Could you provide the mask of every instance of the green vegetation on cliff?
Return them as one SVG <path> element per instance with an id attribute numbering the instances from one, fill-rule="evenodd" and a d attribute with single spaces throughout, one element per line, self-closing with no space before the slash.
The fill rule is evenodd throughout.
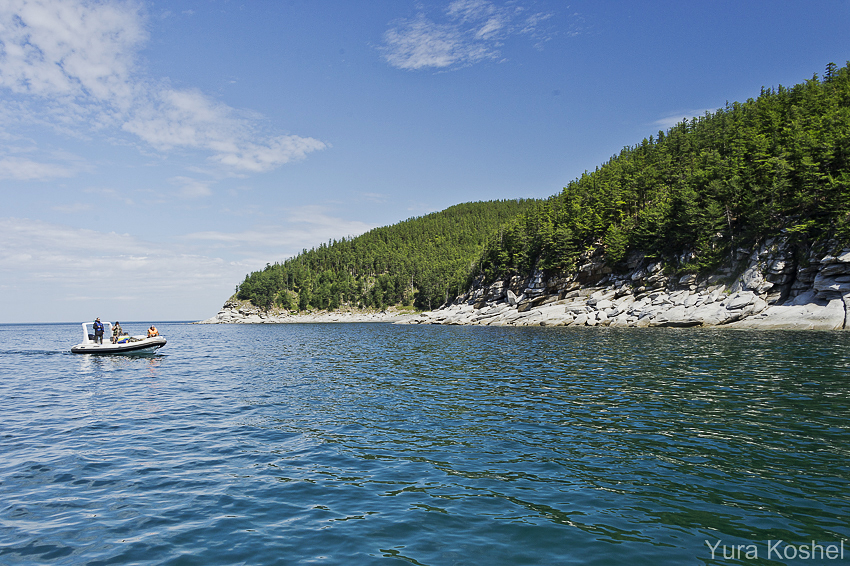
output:
<path id="1" fill-rule="evenodd" d="M 363 235 L 324 244 L 260 271 L 249 274 L 237 289 L 237 298 L 251 301 L 254 305 L 265 308 L 277 306 L 289 309 L 335 309 L 344 304 L 370 308 L 382 308 L 388 305 L 414 305 L 420 308 L 434 308 L 464 291 L 471 265 L 479 257 L 487 239 L 497 231 L 499 225 L 523 212 L 537 201 L 531 200 L 505 200 L 459 204 L 442 211 L 407 220 L 391 226 L 374 229 Z"/>
<path id="2" fill-rule="evenodd" d="M 343 304 L 371 307 L 399 304 L 431 309 L 465 291 L 474 276 L 490 281 L 512 275 L 526 275 L 536 268 L 552 272 L 572 271 L 582 253 L 602 246 L 607 264 L 614 265 L 632 251 L 670 260 L 682 271 L 709 271 L 719 266 L 738 249 L 783 232 L 802 243 L 835 236 L 850 241 L 850 61 L 843 69 L 829 63 L 825 74 L 790 88 L 762 89 L 760 96 L 682 123 L 623 150 L 606 163 L 567 185 L 561 193 L 544 201 L 524 200 L 461 204 L 445 210 L 321 246 L 247 276 L 237 290 L 237 297 L 262 307 L 335 309 Z"/>
<path id="3" fill-rule="evenodd" d="M 816 77 L 791 88 L 763 89 L 759 98 L 729 104 L 712 114 L 686 121 L 624 150 L 603 165 L 569 184 L 563 191 L 508 222 L 488 244 L 480 265 L 487 281 L 513 274 L 528 274 L 534 267 L 555 272 L 573 268 L 581 252 L 602 245 L 609 265 L 622 260 L 631 249 L 656 257 L 681 258 L 677 263 L 684 271 L 704 271 L 717 267 L 738 247 L 747 247 L 758 239 L 787 231 L 803 242 L 834 234 L 846 239 L 850 233 L 850 63 L 842 69 L 830 63 L 822 80 Z"/>

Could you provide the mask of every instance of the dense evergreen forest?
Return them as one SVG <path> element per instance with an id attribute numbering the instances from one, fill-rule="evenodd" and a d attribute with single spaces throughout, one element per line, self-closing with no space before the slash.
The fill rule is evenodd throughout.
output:
<path id="1" fill-rule="evenodd" d="M 607 262 L 613 266 L 631 250 L 670 260 L 682 271 L 709 271 L 719 266 L 736 248 L 752 246 L 756 240 L 784 233 L 802 242 L 837 236 L 845 241 L 850 235 L 850 62 L 842 69 L 830 62 L 822 79 L 816 77 L 790 88 L 763 89 L 759 97 L 742 103 L 726 103 L 726 107 L 678 125 L 623 151 L 595 170 L 570 183 L 563 191 L 506 223 L 489 243 L 479 266 L 486 280 L 527 273 L 535 267 L 549 271 L 570 270 L 583 251 L 603 245 Z"/>
<path id="2" fill-rule="evenodd" d="M 407 220 L 391 226 L 374 229 L 365 234 L 328 243 L 248 275 L 237 289 L 237 297 L 267 309 L 275 306 L 291 310 L 322 309 L 335 309 L 343 305 L 381 309 L 389 305 L 409 305 L 430 309 L 463 292 L 473 263 L 480 255 L 488 238 L 493 235 L 501 224 L 522 213 L 537 201 L 531 200 L 505 200 L 459 204 L 442 211 Z"/>
<path id="3" fill-rule="evenodd" d="M 489 280 L 539 269 L 552 272 L 572 270 L 582 252 L 602 246 L 608 263 L 614 266 L 631 251 L 668 259 L 682 271 L 705 272 L 720 266 L 736 249 L 782 232 L 803 244 L 831 236 L 850 241 L 850 62 L 841 69 L 830 62 L 824 75 L 789 88 L 763 89 L 758 98 L 728 104 L 715 112 L 683 122 L 622 151 L 607 162 L 570 183 L 559 194 L 542 201 L 524 200 L 464 204 L 313 249 L 249 275 L 237 289 L 237 297 L 266 308 L 275 305 L 289 309 L 336 308 L 342 304 L 371 307 L 401 304 L 431 309 L 465 291 L 475 276 Z"/>

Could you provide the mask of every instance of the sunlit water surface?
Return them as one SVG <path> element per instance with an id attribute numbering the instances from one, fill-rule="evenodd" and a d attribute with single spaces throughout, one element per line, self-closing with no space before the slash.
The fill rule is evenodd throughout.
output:
<path id="1" fill-rule="evenodd" d="M 755 545 L 763 564 L 769 541 L 839 543 L 850 535 L 850 334 L 691 330 L 439 327 L 368 324 L 204 326 L 173 323 L 157 325 L 169 341 L 159 356 L 99 357 L 69 353 L 82 334 L 80 325 L 0 325 L 0 564 L 407 564 L 440 565 L 597 564 L 660 565 L 757 563 L 743 556 L 726 559 L 705 544 Z M 850 564 L 850 542 L 845 542 L 845 563 Z M 135 334 L 145 326 L 127 324 Z"/>

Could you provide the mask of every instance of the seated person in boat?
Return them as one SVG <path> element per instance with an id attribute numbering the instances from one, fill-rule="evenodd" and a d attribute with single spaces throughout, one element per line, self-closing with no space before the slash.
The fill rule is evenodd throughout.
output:
<path id="1" fill-rule="evenodd" d="M 112 331 L 112 340 L 111 340 L 113 344 L 117 342 L 118 338 L 120 337 L 122 333 L 122 329 L 119 322 L 117 321 L 113 324 Z"/>
<path id="2" fill-rule="evenodd" d="M 148 329 L 147 336 L 148 338 L 153 337 L 159 336 L 158 330 L 153 325 Z"/>

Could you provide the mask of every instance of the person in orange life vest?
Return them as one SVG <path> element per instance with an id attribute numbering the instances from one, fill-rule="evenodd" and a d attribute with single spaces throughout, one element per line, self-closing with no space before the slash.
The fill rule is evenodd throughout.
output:
<path id="1" fill-rule="evenodd" d="M 147 333 L 147 337 L 149 338 L 151 337 L 155 337 L 159 335 L 158 330 L 152 325 L 149 329 Z"/>

